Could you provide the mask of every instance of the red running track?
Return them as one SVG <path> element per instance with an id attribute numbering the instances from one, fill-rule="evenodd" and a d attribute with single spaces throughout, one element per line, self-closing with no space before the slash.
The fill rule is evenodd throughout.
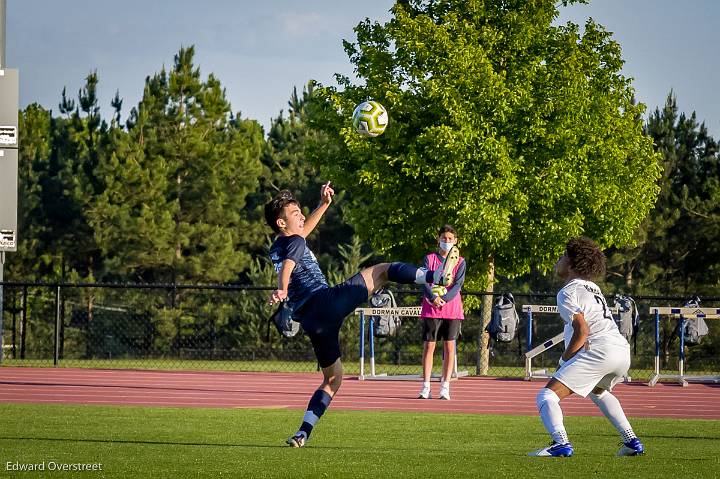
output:
<path id="1" fill-rule="evenodd" d="M 284 408 L 303 409 L 321 379 L 318 373 L 254 373 L 208 372 L 24 368 L 2 367 L 0 371 L 0 403 L 35 403 L 238 408 Z M 410 381 L 360 381 L 354 377 L 346 377 L 339 393 L 333 402 L 333 409 L 536 415 L 535 394 L 545 383 L 519 380 L 470 377 L 454 381 L 451 385 L 452 401 L 415 399 L 420 383 Z M 720 419 L 720 385 L 692 384 L 684 388 L 670 383 L 649 387 L 642 382 L 617 385 L 614 392 L 620 400 L 628 416 L 677 418 Z M 572 396 L 563 402 L 563 412 L 568 415 L 601 415 L 596 406 L 587 399 Z M 437 394 L 440 385 L 433 382 L 433 394 Z"/>

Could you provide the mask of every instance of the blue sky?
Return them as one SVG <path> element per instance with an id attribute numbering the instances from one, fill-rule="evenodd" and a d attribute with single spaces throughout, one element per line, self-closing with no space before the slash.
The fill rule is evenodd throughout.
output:
<path id="1" fill-rule="evenodd" d="M 351 75 L 352 68 L 342 47 L 342 39 L 354 40 L 353 26 L 366 17 L 381 21 L 387 20 L 393 0 L 370 0 L 363 2 L 343 0 L 263 0 L 207 0 L 203 2 L 184 0 L 125 0 L 119 3 L 106 0 L 7 0 L 7 67 L 20 69 L 21 109 L 33 101 L 56 111 L 63 86 L 74 97 L 90 70 L 97 70 L 100 79 L 99 94 L 104 116 L 110 117 L 110 100 L 117 89 L 124 99 L 123 116 L 140 100 L 145 77 L 172 63 L 180 46 L 196 45 L 196 61 L 204 77 L 212 71 L 222 82 L 235 111 L 241 111 L 243 116 L 256 119 L 265 126 L 285 108 L 294 86 L 301 88 L 311 77 L 325 84 L 334 84 L 334 72 Z M 649 111 L 662 104 L 671 88 L 675 91 L 681 112 L 695 111 L 716 138 L 720 138 L 720 98 L 715 87 L 720 84 L 720 65 L 718 61 L 720 2 L 715 0 L 595 0 L 589 5 L 575 5 L 561 10 L 561 21 L 571 20 L 581 24 L 590 16 L 614 33 L 614 38 L 622 45 L 626 76 L 633 77 L 638 99 L 648 105 Z"/>

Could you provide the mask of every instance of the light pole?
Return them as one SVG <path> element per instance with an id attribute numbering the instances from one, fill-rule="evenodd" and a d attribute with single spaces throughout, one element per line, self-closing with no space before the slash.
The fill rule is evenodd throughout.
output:
<path id="1" fill-rule="evenodd" d="M 3 360 L 4 352 L 4 340 L 3 342 L 4 328 L 3 322 L 4 310 L 3 306 L 4 304 L 4 283 L 4 273 L 5 251 L 4 249 L 0 249 L 0 364 Z M 5 59 L 6 27 L 6 0 L 0 0 L 0 69 L 4 68 L 6 64 Z"/>
<path id="2" fill-rule="evenodd" d="M 4 274 L 5 252 L 17 250 L 17 212 L 18 190 L 18 121 L 19 87 L 18 70 L 6 69 L 6 0 L 0 0 L 0 206 L 0 363 L 3 359 L 3 312 Z"/>

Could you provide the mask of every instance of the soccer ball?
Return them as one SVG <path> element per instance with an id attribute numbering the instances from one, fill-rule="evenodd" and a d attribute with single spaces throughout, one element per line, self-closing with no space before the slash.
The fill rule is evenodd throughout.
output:
<path id="1" fill-rule="evenodd" d="M 359 104 L 355 109 L 352 116 L 352 120 L 353 126 L 357 132 L 364 136 L 375 137 L 383 133 L 388 123 L 388 115 L 386 110 L 380 103 L 371 100 Z"/>

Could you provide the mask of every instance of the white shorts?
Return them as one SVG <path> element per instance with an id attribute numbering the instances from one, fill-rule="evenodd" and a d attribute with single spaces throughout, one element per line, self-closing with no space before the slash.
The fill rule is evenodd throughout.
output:
<path id="1" fill-rule="evenodd" d="M 586 397 L 596 386 L 609 391 L 626 376 L 630 366 L 630 346 L 626 344 L 619 344 L 615 342 L 597 342 L 589 345 L 588 349 L 582 349 L 572 358 L 563 364 L 553 376 L 557 380 L 582 397 Z"/>

